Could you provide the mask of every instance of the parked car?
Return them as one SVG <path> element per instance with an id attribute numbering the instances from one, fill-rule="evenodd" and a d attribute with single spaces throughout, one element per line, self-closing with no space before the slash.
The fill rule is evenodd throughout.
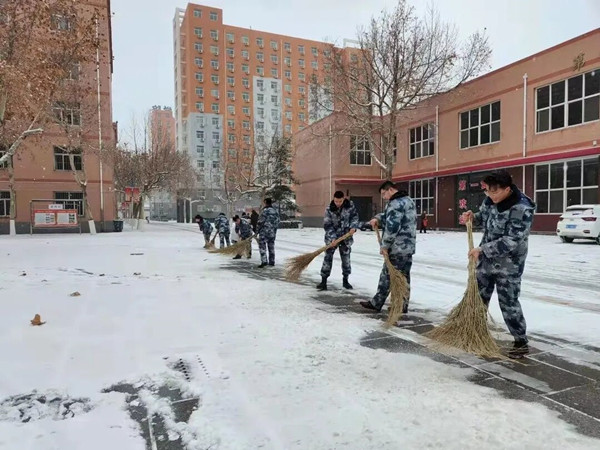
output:
<path id="1" fill-rule="evenodd" d="M 566 211 L 561 215 L 557 224 L 557 234 L 564 243 L 571 243 L 575 239 L 590 239 L 595 241 L 600 245 L 600 203 L 593 205 L 574 205 L 567 207 Z"/>

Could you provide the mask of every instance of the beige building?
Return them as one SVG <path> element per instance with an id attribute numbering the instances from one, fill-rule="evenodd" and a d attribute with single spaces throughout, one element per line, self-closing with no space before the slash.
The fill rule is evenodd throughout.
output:
<path id="1" fill-rule="evenodd" d="M 600 28 L 472 80 L 453 92 L 431 98 L 413 111 L 402 114 L 397 123 L 397 157 L 392 179 L 402 184 L 415 200 L 418 212 L 426 211 L 430 216 L 430 224 L 442 228 L 457 228 L 460 213 L 479 206 L 484 197 L 479 181 L 492 169 L 505 168 L 511 172 L 516 184 L 538 204 L 533 230 L 553 232 L 559 216 L 568 205 L 599 202 L 600 108 Z M 297 199 L 305 225 L 320 225 L 332 191 L 341 189 L 351 196 L 365 221 L 383 206 L 376 188 L 382 183 L 382 172 L 370 154 L 369 143 L 353 137 L 336 135 L 345 117 L 337 112 L 293 136 L 296 154 L 295 173 L 301 183 L 297 189 Z"/>
<path id="2" fill-rule="evenodd" d="M 110 0 L 81 0 L 79 5 L 91 14 L 96 7 L 100 10 L 99 32 L 101 37 L 99 90 L 73 108 L 61 110 L 63 117 L 67 117 L 72 127 L 78 127 L 82 134 L 82 141 L 88 150 L 81 155 L 76 155 L 74 160 L 77 170 L 86 169 L 88 198 L 97 230 L 113 231 L 112 221 L 116 215 L 112 172 L 105 164 L 101 169 L 100 158 L 100 141 L 104 148 L 115 143 L 116 127 L 112 121 L 112 53 Z M 62 149 L 65 144 L 65 134 L 59 125 L 46 125 L 42 135 L 27 139 L 14 157 L 14 165 L 16 196 L 16 233 L 30 233 L 32 200 L 43 199 L 70 209 L 77 209 L 81 220 L 84 210 L 82 190 L 72 174 L 68 156 Z M 0 234 L 9 233 L 9 195 L 7 166 L 0 166 Z M 74 83 L 92 80 L 96 86 L 96 63 L 80 65 L 77 76 L 67 82 Z M 98 114 L 98 96 L 100 100 L 100 114 Z M 87 231 L 87 223 L 83 223 L 83 230 Z"/>

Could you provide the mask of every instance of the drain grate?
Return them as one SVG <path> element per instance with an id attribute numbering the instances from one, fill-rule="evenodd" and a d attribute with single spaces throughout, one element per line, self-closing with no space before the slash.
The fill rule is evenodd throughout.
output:
<path id="1" fill-rule="evenodd" d="M 196 359 L 199 365 L 206 376 L 208 378 L 210 378 L 210 375 L 207 369 L 206 368 L 204 363 L 200 356 L 201 355 L 196 355 Z"/>
<path id="2" fill-rule="evenodd" d="M 184 378 L 189 382 L 192 380 L 190 367 L 189 366 L 183 359 L 179 358 L 176 363 L 172 366 L 174 370 L 175 370 L 183 374 Z"/>

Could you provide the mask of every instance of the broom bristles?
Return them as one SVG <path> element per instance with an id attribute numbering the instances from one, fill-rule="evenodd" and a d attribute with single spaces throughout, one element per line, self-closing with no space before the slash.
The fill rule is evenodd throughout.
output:
<path id="1" fill-rule="evenodd" d="M 215 248 L 208 250 L 212 253 L 227 255 L 248 254 L 248 247 L 251 245 L 252 237 L 245 239 L 240 241 L 230 246 L 217 249 Z"/>
<path id="2" fill-rule="evenodd" d="M 454 348 L 486 358 L 493 358 L 506 359 L 489 331 L 487 319 L 488 311 L 480 295 L 475 270 L 475 261 L 469 260 L 469 272 L 467 288 L 460 303 L 453 308 L 442 324 L 425 334 L 436 342 L 432 345 L 440 349 L 447 348 Z M 469 249 L 473 249 L 472 236 L 472 225 L 469 220 L 467 226 Z"/>
<path id="3" fill-rule="evenodd" d="M 341 242 L 352 236 L 353 232 L 349 232 L 332 242 L 310 253 L 304 254 L 290 258 L 286 261 L 285 268 L 285 278 L 289 281 L 298 281 L 301 274 L 310 264 L 316 257 L 328 249 L 337 245 Z"/>

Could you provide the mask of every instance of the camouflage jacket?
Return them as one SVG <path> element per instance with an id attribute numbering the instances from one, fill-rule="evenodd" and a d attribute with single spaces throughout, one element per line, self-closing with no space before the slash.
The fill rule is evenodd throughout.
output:
<path id="1" fill-rule="evenodd" d="M 251 224 L 249 220 L 245 218 L 241 218 L 239 224 L 236 224 L 235 229 L 236 232 L 242 240 L 250 238 L 253 234 Z"/>
<path id="2" fill-rule="evenodd" d="M 480 246 L 482 253 L 482 260 L 494 260 L 496 265 L 506 265 L 508 270 L 516 268 L 522 273 L 522 269 L 528 250 L 528 239 L 535 211 L 535 204 L 513 184 L 511 196 L 496 205 L 488 197 L 484 200 L 479 211 L 474 214 L 474 226 L 483 226 L 483 236 Z"/>
<path id="3" fill-rule="evenodd" d="M 200 224 L 200 228 L 203 233 L 209 235 L 207 234 L 211 234 L 213 230 L 213 227 L 211 223 L 206 220 L 205 220 Z"/>
<path id="4" fill-rule="evenodd" d="M 416 233 L 417 217 L 415 205 L 412 199 L 404 192 L 396 192 L 390 199 L 383 213 L 377 215 L 376 217 L 383 231 L 381 248 L 387 249 L 389 254 L 408 255 L 414 255 L 416 247 Z"/>
<path id="5" fill-rule="evenodd" d="M 215 227 L 218 231 L 220 233 L 229 233 L 230 231 L 229 221 L 225 215 L 221 213 L 215 220 Z"/>
<path id="6" fill-rule="evenodd" d="M 325 244 L 329 244 L 347 233 L 352 229 L 356 229 L 360 228 L 359 217 L 353 202 L 347 199 L 345 199 L 341 207 L 339 209 L 332 200 L 330 204 L 326 209 L 324 218 Z M 353 238 L 351 237 L 344 241 L 346 245 L 351 246 L 353 242 Z"/>
<path id="7" fill-rule="evenodd" d="M 278 212 L 273 206 L 264 208 L 259 217 L 257 225 L 257 233 L 262 237 L 270 239 L 275 239 L 280 220 Z"/>

